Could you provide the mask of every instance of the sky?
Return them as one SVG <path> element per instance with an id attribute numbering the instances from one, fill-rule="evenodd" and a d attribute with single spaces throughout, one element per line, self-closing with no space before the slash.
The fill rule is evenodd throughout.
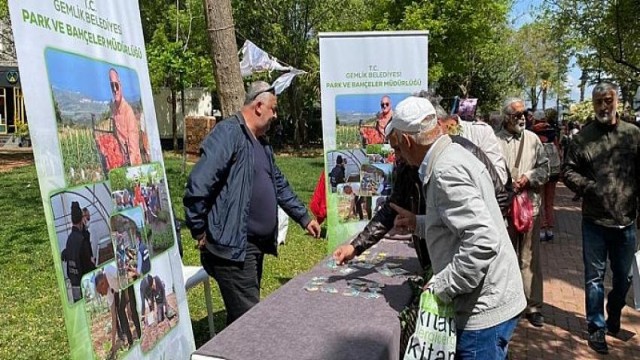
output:
<path id="1" fill-rule="evenodd" d="M 94 100 L 101 101 L 108 101 L 112 100 L 111 88 L 108 73 L 110 68 L 114 68 L 118 73 L 122 84 L 123 94 L 125 99 L 135 100 L 140 98 L 140 87 L 138 77 L 134 70 L 120 66 L 70 53 L 51 48 L 45 49 L 45 59 L 50 83 L 52 87 L 74 92 L 78 92 Z"/>
<path id="2" fill-rule="evenodd" d="M 543 4 L 543 0 L 514 0 L 514 5 L 511 12 L 510 17 L 513 25 L 517 28 L 527 23 L 534 21 L 536 16 L 539 12 L 537 9 Z M 578 102 L 580 97 L 579 82 L 580 84 L 581 70 L 575 63 L 575 59 L 573 57 L 571 60 L 569 72 L 564 85 L 570 89 L 570 97 L 573 101 Z M 585 88 L 584 97 L 585 100 L 589 100 L 591 96 L 592 85 Z M 555 97 L 551 102 L 555 105 Z"/>
<path id="3" fill-rule="evenodd" d="M 338 113 L 351 112 L 363 114 L 372 114 L 374 115 L 381 110 L 381 100 L 382 96 L 387 95 L 390 97 L 391 103 L 391 107 L 394 108 L 396 104 L 411 94 L 406 93 L 400 94 L 358 94 L 340 95 L 336 96 L 336 112 Z"/>

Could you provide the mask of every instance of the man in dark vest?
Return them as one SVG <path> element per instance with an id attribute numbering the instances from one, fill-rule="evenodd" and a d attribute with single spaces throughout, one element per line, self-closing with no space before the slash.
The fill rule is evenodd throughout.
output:
<path id="1" fill-rule="evenodd" d="M 66 261 L 67 276 L 71 282 L 72 288 L 73 301 L 76 302 L 82 298 L 81 287 L 81 280 L 83 275 L 96 269 L 95 265 L 92 261 L 93 256 L 89 239 L 85 234 L 85 228 L 83 220 L 83 213 L 78 202 L 72 202 L 71 211 L 72 228 L 67 240 L 66 247 L 61 254 L 62 261 Z"/>

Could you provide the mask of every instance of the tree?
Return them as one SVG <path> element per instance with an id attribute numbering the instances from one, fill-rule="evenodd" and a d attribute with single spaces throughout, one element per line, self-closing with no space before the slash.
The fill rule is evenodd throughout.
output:
<path id="1" fill-rule="evenodd" d="M 214 66 L 213 68 L 215 76 L 221 107 L 222 116 L 228 116 L 239 110 L 243 104 L 245 95 L 243 81 L 240 72 L 240 68 L 237 54 L 238 50 L 235 38 L 235 28 L 232 11 L 231 0 L 203 0 L 205 7 L 205 14 L 208 26 L 208 33 L 211 46 L 211 56 Z"/>
<path id="2" fill-rule="evenodd" d="M 605 78 L 620 83 L 623 101 L 629 102 L 631 97 L 631 89 L 635 89 L 640 83 L 640 47 L 637 42 L 640 37 L 640 29 L 637 25 L 638 15 L 640 11 L 640 3 L 636 0 L 607 0 L 601 1 L 579 0 L 548 0 L 545 4 L 546 14 L 556 27 L 566 32 L 573 48 L 577 53 L 578 63 L 582 69 L 586 70 L 592 81 L 597 73 L 597 81 Z"/>

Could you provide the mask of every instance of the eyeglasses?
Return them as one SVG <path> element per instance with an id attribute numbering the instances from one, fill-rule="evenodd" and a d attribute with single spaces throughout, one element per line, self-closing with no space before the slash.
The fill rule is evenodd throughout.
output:
<path id="1" fill-rule="evenodd" d="M 518 112 L 513 114 L 509 114 L 510 117 L 513 118 L 518 119 L 524 116 L 526 112 L 522 111 L 524 112 Z"/>
<path id="2" fill-rule="evenodd" d="M 120 83 L 118 82 L 110 82 L 110 84 L 112 92 L 115 92 L 119 90 L 120 88 Z"/>
<path id="3" fill-rule="evenodd" d="M 386 102 L 384 102 L 380 104 L 381 108 L 385 108 L 390 106 L 390 103 Z"/>

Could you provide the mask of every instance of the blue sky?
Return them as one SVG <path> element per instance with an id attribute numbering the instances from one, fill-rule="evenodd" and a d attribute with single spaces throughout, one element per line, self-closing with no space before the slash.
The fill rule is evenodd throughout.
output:
<path id="1" fill-rule="evenodd" d="M 364 94 L 342 95 L 336 96 L 336 113 L 345 112 L 354 112 L 368 114 L 375 114 L 381 110 L 381 100 L 382 96 L 387 95 L 391 98 L 391 107 L 395 109 L 395 105 L 411 94 L 406 93 L 400 94 Z"/>
<path id="2" fill-rule="evenodd" d="M 538 8 L 540 8 L 543 2 L 542 0 L 514 0 L 514 4 L 510 16 L 512 23 L 515 27 L 519 27 L 526 23 L 533 21 L 539 12 Z M 575 63 L 575 59 L 572 59 L 571 62 L 569 72 L 566 79 L 565 86 L 569 88 L 571 92 L 570 98 L 575 101 L 579 101 L 579 94 L 580 92 L 578 87 L 581 75 L 581 70 Z M 591 97 L 591 92 L 592 86 L 585 88 L 584 99 L 588 101 Z M 555 98 L 551 100 L 554 105 L 555 103 Z"/>
<path id="3" fill-rule="evenodd" d="M 131 69 L 65 52 L 56 49 L 48 48 L 45 52 L 45 58 L 50 83 L 52 87 L 74 92 L 78 92 L 94 100 L 103 101 L 110 101 L 112 97 L 108 72 L 110 68 L 114 68 L 119 74 L 125 99 L 135 100 L 140 98 L 140 87 L 138 77 L 135 71 Z"/>

